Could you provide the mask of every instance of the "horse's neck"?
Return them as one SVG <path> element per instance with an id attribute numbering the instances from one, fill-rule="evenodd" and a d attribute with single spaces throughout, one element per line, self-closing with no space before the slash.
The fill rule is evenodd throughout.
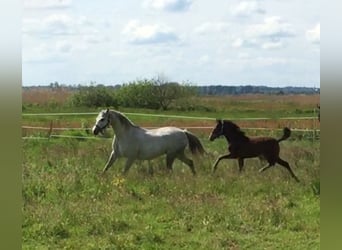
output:
<path id="1" fill-rule="evenodd" d="M 226 134 L 224 135 L 229 145 L 230 144 L 234 144 L 243 142 L 247 142 L 249 139 L 248 137 L 244 135 L 239 133 L 240 134 Z"/>
<path id="2" fill-rule="evenodd" d="M 119 138 L 120 138 L 129 136 L 130 132 L 130 131 L 134 130 L 140 127 L 138 127 L 133 124 L 132 125 L 129 121 L 129 125 L 125 124 L 123 124 L 119 121 L 117 119 L 111 118 L 111 126 L 113 129 L 114 133 L 118 139 Z"/>

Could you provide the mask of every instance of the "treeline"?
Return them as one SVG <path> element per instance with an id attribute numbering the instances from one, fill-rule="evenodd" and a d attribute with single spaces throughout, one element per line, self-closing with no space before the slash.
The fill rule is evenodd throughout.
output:
<path id="1" fill-rule="evenodd" d="M 174 82 L 168 82 L 158 79 L 154 79 L 150 80 L 140 80 L 121 85 L 119 85 L 112 87 L 101 85 L 79 86 L 76 91 L 72 96 L 69 103 L 73 106 L 100 107 L 106 106 L 119 107 L 138 107 L 140 108 L 168 110 L 171 105 L 175 105 L 176 101 L 178 105 L 186 101 L 186 99 L 196 95 L 196 88 L 188 84 L 181 84 Z"/>
<path id="2" fill-rule="evenodd" d="M 71 95 L 64 104 L 73 107 L 116 107 L 143 108 L 159 110 L 166 110 L 170 109 L 182 111 L 197 110 L 203 110 L 207 111 L 211 109 L 203 105 L 194 97 L 198 96 L 221 95 L 259 94 L 277 94 L 281 95 L 292 94 L 317 94 L 321 90 L 314 88 L 291 87 L 275 88 L 263 86 L 254 86 L 250 85 L 242 86 L 224 86 L 220 85 L 210 86 L 197 86 L 187 83 L 169 82 L 162 78 L 146 79 L 134 81 L 120 85 L 115 85 L 111 86 L 99 84 L 92 82 L 87 86 L 82 85 L 74 86 L 69 86 L 55 82 L 50 84 L 49 86 L 23 87 L 23 90 L 35 89 L 52 91 L 56 93 L 62 92 L 66 92 Z"/>
<path id="3" fill-rule="evenodd" d="M 291 86 L 283 87 L 275 87 L 248 85 L 235 86 L 221 85 L 209 85 L 199 86 L 188 84 L 184 84 L 192 87 L 193 92 L 199 95 L 230 95 L 253 94 L 277 94 L 281 95 L 292 94 L 320 94 L 320 88 L 310 87 L 295 87 Z M 150 83 L 155 84 L 167 83 L 166 81 L 162 81 L 158 79 L 146 80 L 147 79 L 130 82 L 125 84 L 105 85 L 93 83 L 90 83 L 90 86 L 85 87 L 84 85 L 70 85 L 60 84 L 57 82 L 52 83 L 47 86 L 42 86 L 22 87 L 25 89 L 32 89 L 36 88 L 43 89 L 57 89 L 61 88 L 73 90 L 77 90 L 89 88 L 91 89 L 95 87 L 102 87 L 108 90 L 117 90 L 130 84 L 137 85 L 145 85 Z M 172 84 L 184 85 L 172 81 Z"/>
<path id="4" fill-rule="evenodd" d="M 320 93 L 320 88 L 298 87 L 290 87 L 292 86 L 284 87 L 279 87 L 257 86 L 252 85 L 234 86 L 212 85 L 208 86 L 197 86 L 197 90 L 200 95 L 230 95 L 253 94 L 276 94 L 280 95 L 293 94 L 316 94 Z"/>

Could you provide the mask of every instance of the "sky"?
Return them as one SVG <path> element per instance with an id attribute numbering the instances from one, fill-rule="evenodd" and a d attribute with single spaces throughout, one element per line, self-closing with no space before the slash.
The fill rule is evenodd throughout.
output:
<path id="1" fill-rule="evenodd" d="M 274 87 L 294 86 L 307 87 L 320 87 L 320 5 L 318 0 L 253 0 L 249 1 L 227 0 L 131 0 L 122 1 L 104 0 L 98 1 L 82 0 L 23 0 L 22 38 L 22 80 L 24 86 L 35 85 L 48 85 L 53 82 L 69 85 L 86 85 L 92 82 L 108 85 L 122 84 L 142 79 L 150 79 L 160 77 L 168 81 L 185 82 L 197 85 L 264 85 Z"/>

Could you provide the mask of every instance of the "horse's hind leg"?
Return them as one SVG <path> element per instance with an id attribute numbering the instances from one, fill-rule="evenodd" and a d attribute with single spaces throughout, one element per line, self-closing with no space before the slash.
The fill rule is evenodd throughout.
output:
<path id="1" fill-rule="evenodd" d="M 173 163 L 175 159 L 175 155 L 173 154 L 167 154 L 166 157 L 166 161 L 167 169 L 170 171 L 174 170 L 172 168 Z"/>
<path id="2" fill-rule="evenodd" d="M 298 182 L 299 182 L 299 180 L 293 172 L 288 162 L 285 161 L 280 158 L 278 158 L 277 161 L 277 163 L 281 165 L 287 169 L 290 173 L 293 178 Z"/>
<path id="3" fill-rule="evenodd" d="M 152 176 L 154 173 L 153 167 L 150 160 L 148 162 L 148 173 Z"/>
<path id="4" fill-rule="evenodd" d="M 184 151 L 183 151 L 181 152 L 177 155 L 177 157 L 178 159 L 183 162 L 189 166 L 194 176 L 195 174 L 196 176 L 196 172 L 195 170 L 193 161 L 191 159 L 187 158 L 185 154 L 184 155 Z"/>
<path id="5" fill-rule="evenodd" d="M 127 174 L 128 171 L 132 165 L 135 159 L 133 158 L 127 158 L 127 160 L 125 164 L 125 166 L 123 172 L 124 175 Z"/>

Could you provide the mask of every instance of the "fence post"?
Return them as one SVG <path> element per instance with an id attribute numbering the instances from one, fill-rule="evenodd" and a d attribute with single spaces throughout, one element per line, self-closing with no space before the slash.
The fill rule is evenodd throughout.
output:
<path id="1" fill-rule="evenodd" d="M 51 120 L 50 124 L 50 128 L 48 132 L 48 139 L 52 138 L 51 137 L 52 132 L 53 128 L 53 121 Z"/>

